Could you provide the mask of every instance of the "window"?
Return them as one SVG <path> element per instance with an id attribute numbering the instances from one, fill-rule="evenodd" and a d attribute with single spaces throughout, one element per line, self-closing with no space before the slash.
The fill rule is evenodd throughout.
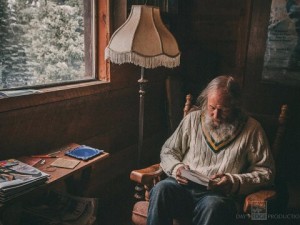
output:
<path id="1" fill-rule="evenodd" d="M 95 61 L 95 0 L 0 0 L 0 90 L 21 89 L 37 87 L 54 86 L 91 80 L 96 80 Z"/>

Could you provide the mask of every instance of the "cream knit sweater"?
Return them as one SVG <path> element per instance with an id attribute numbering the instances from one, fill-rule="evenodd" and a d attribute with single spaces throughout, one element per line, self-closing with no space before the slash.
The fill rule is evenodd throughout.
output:
<path id="1" fill-rule="evenodd" d="M 161 152 L 161 166 L 166 174 L 175 177 L 176 171 L 178 167 L 184 164 L 190 166 L 190 169 L 200 172 L 210 177 L 215 174 L 223 173 L 229 176 L 233 182 L 232 193 L 247 194 L 265 186 L 272 185 L 274 176 L 274 163 L 266 136 L 260 124 L 254 119 L 249 117 L 242 131 L 230 145 L 216 153 L 211 150 L 206 141 L 202 131 L 200 119 L 201 110 L 189 113 L 181 122 L 176 130 L 167 140 L 163 146 Z"/>

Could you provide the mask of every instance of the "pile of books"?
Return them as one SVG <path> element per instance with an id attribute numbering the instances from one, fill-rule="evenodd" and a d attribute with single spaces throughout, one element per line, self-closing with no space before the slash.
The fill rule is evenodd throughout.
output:
<path id="1" fill-rule="evenodd" d="M 0 203 L 4 203 L 31 190 L 44 183 L 48 180 L 50 174 L 47 174 L 34 167 L 15 159 L 9 159 L 7 160 L 0 161 Z"/>

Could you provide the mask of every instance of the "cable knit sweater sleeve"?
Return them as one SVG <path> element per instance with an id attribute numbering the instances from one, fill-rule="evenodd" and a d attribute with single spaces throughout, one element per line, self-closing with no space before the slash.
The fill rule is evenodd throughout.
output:
<path id="1" fill-rule="evenodd" d="M 248 194 L 257 190 L 262 187 L 269 186 L 273 184 L 275 173 L 275 169 L 274 162 L 266 135 L 260 124 L 256 122 L 255 127 L 249 135 L 249 139 L 248 141 L 249 145 L 246 157 L 247 162 L 248 166 L 247 165 L 246 171 L 242 171 L 239 173 L 228 173 L 228 174 L 234 182 L 233 192 L 241 194 Z"/>
<path id="2" fill-rule="evenodd" d="M 166 174 L 167 173 L 170 177 L 171 175 L 175 176 L 176 168 L 177 168 L 184 163 L 182 163 L 184 156 L 189 149 L 190 137 L 190 115 L 187 115 L 181 122 L 175 131 L 167 140 L 162 147 L 162 149 L 160 155 L 161 160 L 161 164 L 160 164 Z"/>

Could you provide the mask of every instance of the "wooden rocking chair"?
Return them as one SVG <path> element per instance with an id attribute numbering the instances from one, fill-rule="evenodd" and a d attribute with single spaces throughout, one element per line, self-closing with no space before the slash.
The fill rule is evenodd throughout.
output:
<path id="1" fill-rule="evenodd" d="M 282 145 L 286 130 L 288 105 L 282 105 L 280 110 L 279 117 L 261 114 L 249 114 L 260 122 L 266 133 L 269 139 L 272 151 L 276 164 L 276 169 L 277 173 L 275 181 L 275 189 L 264 189 L 248 195 L 245 199 L 243 207 L 243 214 L 251 218 L 251 207 L 260 207 L 260 202 L 267 202 L 268 206 L 268 212 L 277 210 L 282 210 L 287 203 L 288 197 L 286 189 L 281 180 L 278 164 L 279 158 L 279 154 L 282 149 Z M 161 169 L 159 163 L 146 168 L 132 171 L 130 175 L 130 179 L 144 187 L 145 192 L 142 196 L 138 194 L 135 196 L 138 200 L 135 204 L 132 213 L 132 222 L 136 225 L 146 225 L 149 201 L 149 192 L 154 185 L 166 176 Z M 190 94 L 186 96 L 186 101 L 183 112 L 185 117 L 189 112 L 200 109 L 190 103 L 192 98 Z M 174 219 L 173 224 L 176 225 L 181 225 L 185 224 Z"/>

